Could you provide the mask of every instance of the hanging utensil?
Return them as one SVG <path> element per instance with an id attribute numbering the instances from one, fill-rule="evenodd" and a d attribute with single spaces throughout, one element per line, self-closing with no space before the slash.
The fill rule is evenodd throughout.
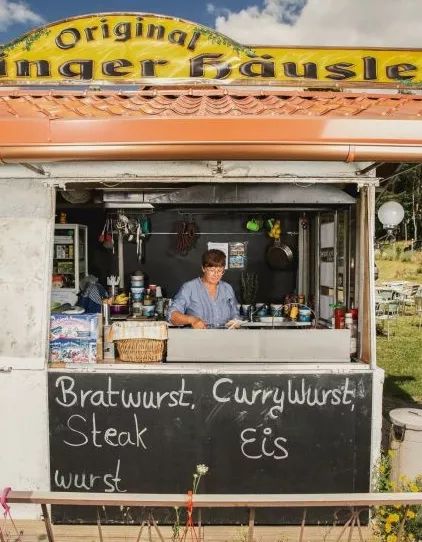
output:
<path id="1" fill-rule="evenodd" d="M 106 230 L 108 222 L 108 219 L 106 219 L 106 220 L 103 227 L 102 231 L 98 238 L 98 242 L 101 243 L 103 243 L 104 242 Z"/>
<path id="2" fill-rule="evenodd" d="M 136 235 L 137 253 L 137 257 L 138 261 L 141 261 L 142 259 L 143 239 L 142 236 L 142 229 L 141 222 L 139 219 L 138 222 Z"/>
<path id="3" fill-rule="evenodd" d="M 267 265 L 274 270 L 284 270 L 289 268 L 293 261 L 293 253 L 291 249 L 288 245 L 281 243 L 280 239 L 276 238 L 273 243 L 267 250 L 266 257 Z"/>
<path id="4" fill-rule="evenodd" d="M 113 249 L 113 241 L 112 234 L 110 226 L 110 219 L 107 219 L 106 224 L 106 232 L 105 232 L 103 244 L 104 248 L 109 249 Z"/>

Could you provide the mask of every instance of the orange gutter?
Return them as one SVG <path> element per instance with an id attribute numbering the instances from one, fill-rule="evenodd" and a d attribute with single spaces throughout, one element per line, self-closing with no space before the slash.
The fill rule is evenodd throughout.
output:
<path id="1" fill-rule="evenodd" d="M 301 160 L 413 162 L 422 161 L 422 121 L 418 119 L 364 118 L 294 117 L 247 116 L 235 117 L 153 117 L 131 118 L 115 116 L 106 118 L 61 119 L 25 118 L 0 119 L 0 160 L 4 162 L 76 160 L 169 160 L 174 159 Z"/>
<path id="2" fill-rule="evenodd" d="M 210 142 L 205 144 L 189 143 L 179 144 L 173 143 L 127 144 L 118 145 L 114 144 L 90 145 L 44 145 L 0 147 L 0 161 L 4 163 L 16 163 L 24 161 L 38 162 L 53 161 L 60 161 L 125 160 L 214 160 L 218 159 L 233 160 L 312 160 L 343 161 L 347 162 L 358 161 L 407 162 L 422 162 L 422 147 L 398 146 L 387 145 L 383 146 L 321 145 L 314 145 L 265 144 L 259 143 L 243 144 L 233 143 L 221 144 Z"/>

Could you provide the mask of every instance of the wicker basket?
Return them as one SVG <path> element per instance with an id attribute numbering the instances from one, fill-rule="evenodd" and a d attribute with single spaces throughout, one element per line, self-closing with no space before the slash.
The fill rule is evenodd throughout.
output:
<path id="1" fill-rule="evenodd" d="M 119 357 L 122 362 L 136 362 L 140 363 L 155 362 L 160 362 L 163 360 L 165 352 L 166 340 L 144 339 L 125 339 L 116 341 Z"/>

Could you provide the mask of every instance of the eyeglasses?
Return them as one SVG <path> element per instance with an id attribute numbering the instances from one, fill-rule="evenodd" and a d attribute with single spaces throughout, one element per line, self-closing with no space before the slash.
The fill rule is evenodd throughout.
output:
<path id="1" fill-rule="evenodd" d="M 222 267 L 205 267 L 205 271 L 211 274 L 216 275 L 222 275 L 225 273 L 225 269 Z"/>

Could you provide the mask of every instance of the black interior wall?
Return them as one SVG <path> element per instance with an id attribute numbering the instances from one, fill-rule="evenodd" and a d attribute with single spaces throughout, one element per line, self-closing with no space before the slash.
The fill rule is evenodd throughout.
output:
<path id="1" fill-rule="evenodd" d="M 206 250 L 208 241 L 216 242 L 247 241 L 247 271 L 258 273 L 259 286 L 257 302 L 280 302 L 286 294 L 296 292 L 298 226 L 299 214 L 293 211 L 289 212 L 261 214 L 240 212 L 233 209 L 229 212 L 223 210 L 220 214 L 195 213 L 193 216 L 199 228 L 200 234 L 194 247 L 186 257 L 176 252 L 176 234 L 177 222 L 187 218 L 180 215 L 176 210 L 158 210 L 150 215 L 152 234 L 146 241 L 143 262 L 137 262 L 136 245 L 125 241 L 124 250 L 125 286 L 130 286 L 130 275 L 138 269 L 144 271 L 150 283 L 161 285 L 166 296 L 171 297 L 175 294 L 182 283 L 200 275 L 201 269 L 201 255 Z M 88 268 L 90 273 L 98 277 L 105 286 L 107 275 L 118 273 L 117 252 L 117 236 L 115 236 L 115 254 L 106 249 L 98 242 L 106 217 L 111 211 L 99 208 L 66 208 L 68 222 L 88 225 Z M 293 251 L 295 258 L 291 268 L 284 271 L 275 271 L 270 269 L 265 260 L 266 250 L 273 242 L 265 232 L 249 233 L 246 227 L 247 219 L 257 216 L 264 218 L 272 217 L 281 219 L 282 234 L 281 241 L 289 245 Z M 240 303 L 240 270 L 228 269 L 223 278 L 232 285 Z M 139 211 L 127 210 L 127 216 L 139 216 Z"/>

